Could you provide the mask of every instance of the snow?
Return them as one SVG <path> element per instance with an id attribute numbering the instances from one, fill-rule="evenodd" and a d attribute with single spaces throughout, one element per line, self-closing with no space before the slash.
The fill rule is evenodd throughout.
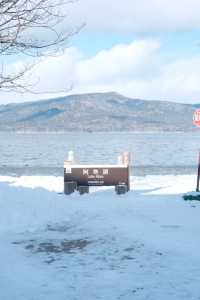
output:
<path id="1" fill-rule="evenodd" d="M 1 240 L 0 253 L 0 300 L 6 300 L 74 300 L 78 299 L 89 300 L 101 299 L 106 300 L 153 299 L 165 300 L 172 299 L 200 299 L 199 283 L 200 275 L 199 251 L 200 245 L 200 202 L 187 202 L 182 199 L 182 194 L 195 189 L 196 179 L 194 175 L 187 175 L 179 176 L 167 175 L 165 176 L 156 176 L 136 177 L 132 178 L 131 191 L 125 195 L 116 196 L 113 188 L 93 188 L 90 194 L 81 196 L 77 193 L 70 196 L 63 195 L 63 177 L 38 176 L 8 177 L 0 176 L 0 236 Z"/>

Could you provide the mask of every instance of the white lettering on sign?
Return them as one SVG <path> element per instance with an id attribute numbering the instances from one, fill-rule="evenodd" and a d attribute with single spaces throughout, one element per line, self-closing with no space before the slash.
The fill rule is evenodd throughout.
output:
<path id="1" fill-rule="evenodd" d="M 98 176 L 102 176 L 107 175 L 109 174 L 109 170 L 106 168 L 104 169 L 100 169 L 102 170 L 96 169 L 83 169 L 83 175 L 92 176 L 92 174 L 97 177 Z"/>
<path id="2" fill-rule="evenodd" d="M 88 184 L 95 185 L 93 184 L 102 185 L 104 184 L 104 181 L 102 180 L 100 181 L 88 181 Z"/>
<path id="3" fill-rule="evenodd" d="M 88 175 L 88 171 L 90 170 L 86 169 L 83 169 L 83 175 Z"/>
<path id="4" fill-rule="evenodd" d="M 103 169 L 103 175 L 108 175 L 108 169 Z"/>
<path id="5" fill-rule="evenodd" d="M 93 172 L 94 175 L 98 175 L 99 173 L 98 169 L 94 169 Z"/>
<path id="6" fill-rule="evenodd" d="M 72 172 L 71 168 L 70 167 L 66 167 L 68 168 L 65 168 L 65 173 L 67 174 L 71 174 Z"/>

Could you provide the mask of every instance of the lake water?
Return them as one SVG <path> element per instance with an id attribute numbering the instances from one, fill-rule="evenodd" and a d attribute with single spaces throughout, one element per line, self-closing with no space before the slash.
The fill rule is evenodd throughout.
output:
<path id="1" fill-rule="evenodd" d="M 63 165 L 64 159 L 67 159 L 67 152 L 72 149 L 75 153 L 76 160 L 82 163 L 92 163 L 109 164 L 116 163 L 117 157 L 121 152 L 126 150 L 131 152 L 132 160 L 132 173 L 136 175 L 169 174 L 190 174 L 196 172 L 198 156 L 198 152 L 200 148 L 200 133 L 126 133 L 122 132 L 102 133 L 84 133 L 67 133 L 63 134 L 43 133 L 27 134 L 5 133 L 0 133 L 0 175 L 63 175 Z"/>

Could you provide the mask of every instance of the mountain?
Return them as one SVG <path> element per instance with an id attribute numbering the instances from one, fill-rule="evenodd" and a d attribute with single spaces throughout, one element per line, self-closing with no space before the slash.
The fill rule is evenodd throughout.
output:
<path id="1" fill-rule="evenodd" d="M 73 131 L 154 131 L 193 131 L 197 130 L 192 122 L 193 114 L 198 105 L 183 104 L 165 101 L 159 101 L 136 99 L 132 99 L 113 92 L 108 93 L 99 93 L 75 95 L 66 96 L 61 98 L 16 104 L 0 105 L 0 131 L 18 131 L 22 132 L 39 131 L 50 131 L 54 132 Z"/>

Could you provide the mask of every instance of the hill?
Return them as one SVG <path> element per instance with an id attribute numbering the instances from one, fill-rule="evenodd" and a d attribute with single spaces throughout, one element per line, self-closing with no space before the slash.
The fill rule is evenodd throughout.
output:
<path id="1" fill-rule="evenodd" d="M 193 113 L 196 107 L 189 104 L 183 104 L 165 101 L 159 101 L 136 99 L 132 99 L 113 92 L 108 93 L 96 93 L 90 94 L 70 95 L 65 97 L 39 101 L 16 104 L 0 105 L 0 131 L 19 131 L 23 132 L 38 131 L 52 132 L 75 131 L 192 131 L 196 130 L 192 122 Z"/>

